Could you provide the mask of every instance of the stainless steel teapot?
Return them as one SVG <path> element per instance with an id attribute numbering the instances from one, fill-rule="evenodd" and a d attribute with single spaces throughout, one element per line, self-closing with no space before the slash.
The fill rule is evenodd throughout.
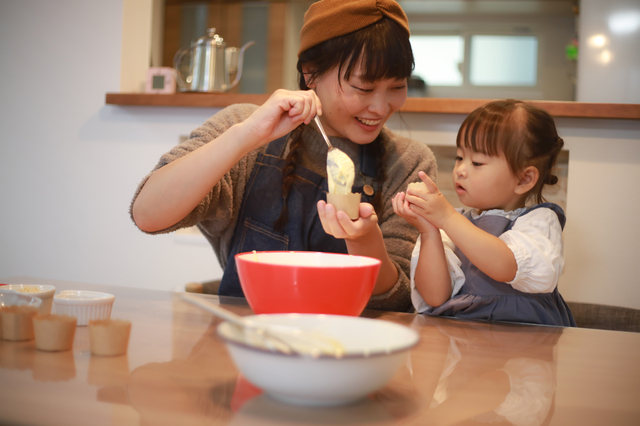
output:
<path id="1" fill-rule="evenodd" d="M 216 34 L 216 28 L 209 28 L 205 36 L 201 37 L 188 48 L 182 48 L 177 51 L 174 57 L 174 65 L 179 86 L 185 91 L 206 92 L 225 92 L 236 86 L 240 80 L 242 73 L 243 56 L 245 49 L 256 43 L 251 41 L 242 46 L 239 50 L 234 47 L 227 47 L 222 37 Z M 184 77 L 181 65 L 186 55 L 190 55 L 189 74 Z M 236 72 L 235 79 L 230 83 L 230 76 Z"/>

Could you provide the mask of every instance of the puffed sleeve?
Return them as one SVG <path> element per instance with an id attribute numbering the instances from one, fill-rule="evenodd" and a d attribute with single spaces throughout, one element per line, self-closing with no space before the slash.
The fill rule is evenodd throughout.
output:
<path id="1" fill-rule="evenodd" d="M 564 265 L 562 228 L 555 212 L 547 208 L 538 208 L 517 219 L 512 229 L 499 236 L 513 252 L 517 263 L 517 270 L 515 278 L 507 283 L 520 291 L 530 293 L 547 293 L 553 291 L 557 284 Z"/>

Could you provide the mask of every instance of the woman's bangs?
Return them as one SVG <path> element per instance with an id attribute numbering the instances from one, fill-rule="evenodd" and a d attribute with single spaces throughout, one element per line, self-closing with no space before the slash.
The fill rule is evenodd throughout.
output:
<path id="1" fill-rule="evenodd" d="M 388 79 L 393 79 L 402 80 L 408 78 L 412 73 L 414 66 L 414 62 L 411 48 L 407 49 L 401 42 L 394 43 L 387 40 L 381 41 L 382 46 L 378 46 L 375 41 L 365 44 L 363 50 L 361 66 L 362 67 L 360 76 L 363 81 L 371 82 Z"/>
<path id="2" fill-rule="evenodd" d="M 352 54 L 344 66 L 344 76 L 348 79 L 355 71 L 364 82 L 373 82 L 388 79 L 395 79 L 402 80 L 410 76 L 414 67 L 414 59 L 410 44 L 406 37 L 406 33 L 390 20 L 382 20 L 358 34 Z M 361 52 L 360 56 L 354 53 Z"/>

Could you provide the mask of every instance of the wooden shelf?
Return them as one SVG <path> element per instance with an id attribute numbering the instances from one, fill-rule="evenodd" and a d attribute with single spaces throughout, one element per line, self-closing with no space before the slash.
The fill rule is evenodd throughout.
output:
<path id="1" fill-rule="evenodd" d="M 106 93 L 106 104 L 126 106 L 155 106 L 178 107 L 224 107 L 236 103 L 251 103 L 260 105 L 268 99 L 269 95 L 265 94 L 219 94 L 197 93 L 157 94 L 131 93 Z M 640 104 L 589 103 L 560 101 L 530 101 L 535 105 L 546 110 L 555 117 L 626 119 L 640 120 Z M 408 98 L 401 111 L 406 112 L 425 113 L 468 114 L 479 106 L 490 101 L 490 99 Z"/>
<path id="2" fill-rule="evenodd" d="M 237 103 L 250 103 L 260 105 L 268 99 L 269 95 L 263 94 L 220 94 L 198 93 L 155 94 L 135 93 L 106 93 L 106 104 L 129 106 L 156 106 L 179 107 L 223 107 Z"/>

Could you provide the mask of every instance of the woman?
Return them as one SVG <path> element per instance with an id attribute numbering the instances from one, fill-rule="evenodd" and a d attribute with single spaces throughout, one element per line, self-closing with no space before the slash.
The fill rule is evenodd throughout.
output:
<path id="1" fill-rule="evenodd" d="M 382 126 L 404 104 L 413 63 L 406 15 L 395 1 L 323 0 L 313 4 L 305 14 L 298 65 L 300 91 L 278 90 L 261 106 L 241 104 L 225 108 L 192 133 L 190 139 L 165 154 L 154 170 L 140 185 L 132 203 L 131 214 L 137 226 L 147 233 L 161 233 L 196 225 L 208 239 L 225 270 L 219 290 L 220 295 L 243 296 L 232 257 L 237 253 L 254 250 L 307 250 L 371 256 L 382 260 L 382 265 L 368 308 L 405 311 L 411 307 L 409 283 L 409 257 L 418 232 L 394 214 L 390 199 L 411 182 L 419 181 L 418 171 L 424 170 L 435 180 L 436 166 L 432 152 L 426 145 L 396 135 Z M 354 162 L 357 176 L 352 190 L 363 194 L 359 218 L 354 221 L 324 202 L 327 189 L 326 168 L 327 147 L 312 121 L 317 113 L 333 145 L 345 152 Z"/>

